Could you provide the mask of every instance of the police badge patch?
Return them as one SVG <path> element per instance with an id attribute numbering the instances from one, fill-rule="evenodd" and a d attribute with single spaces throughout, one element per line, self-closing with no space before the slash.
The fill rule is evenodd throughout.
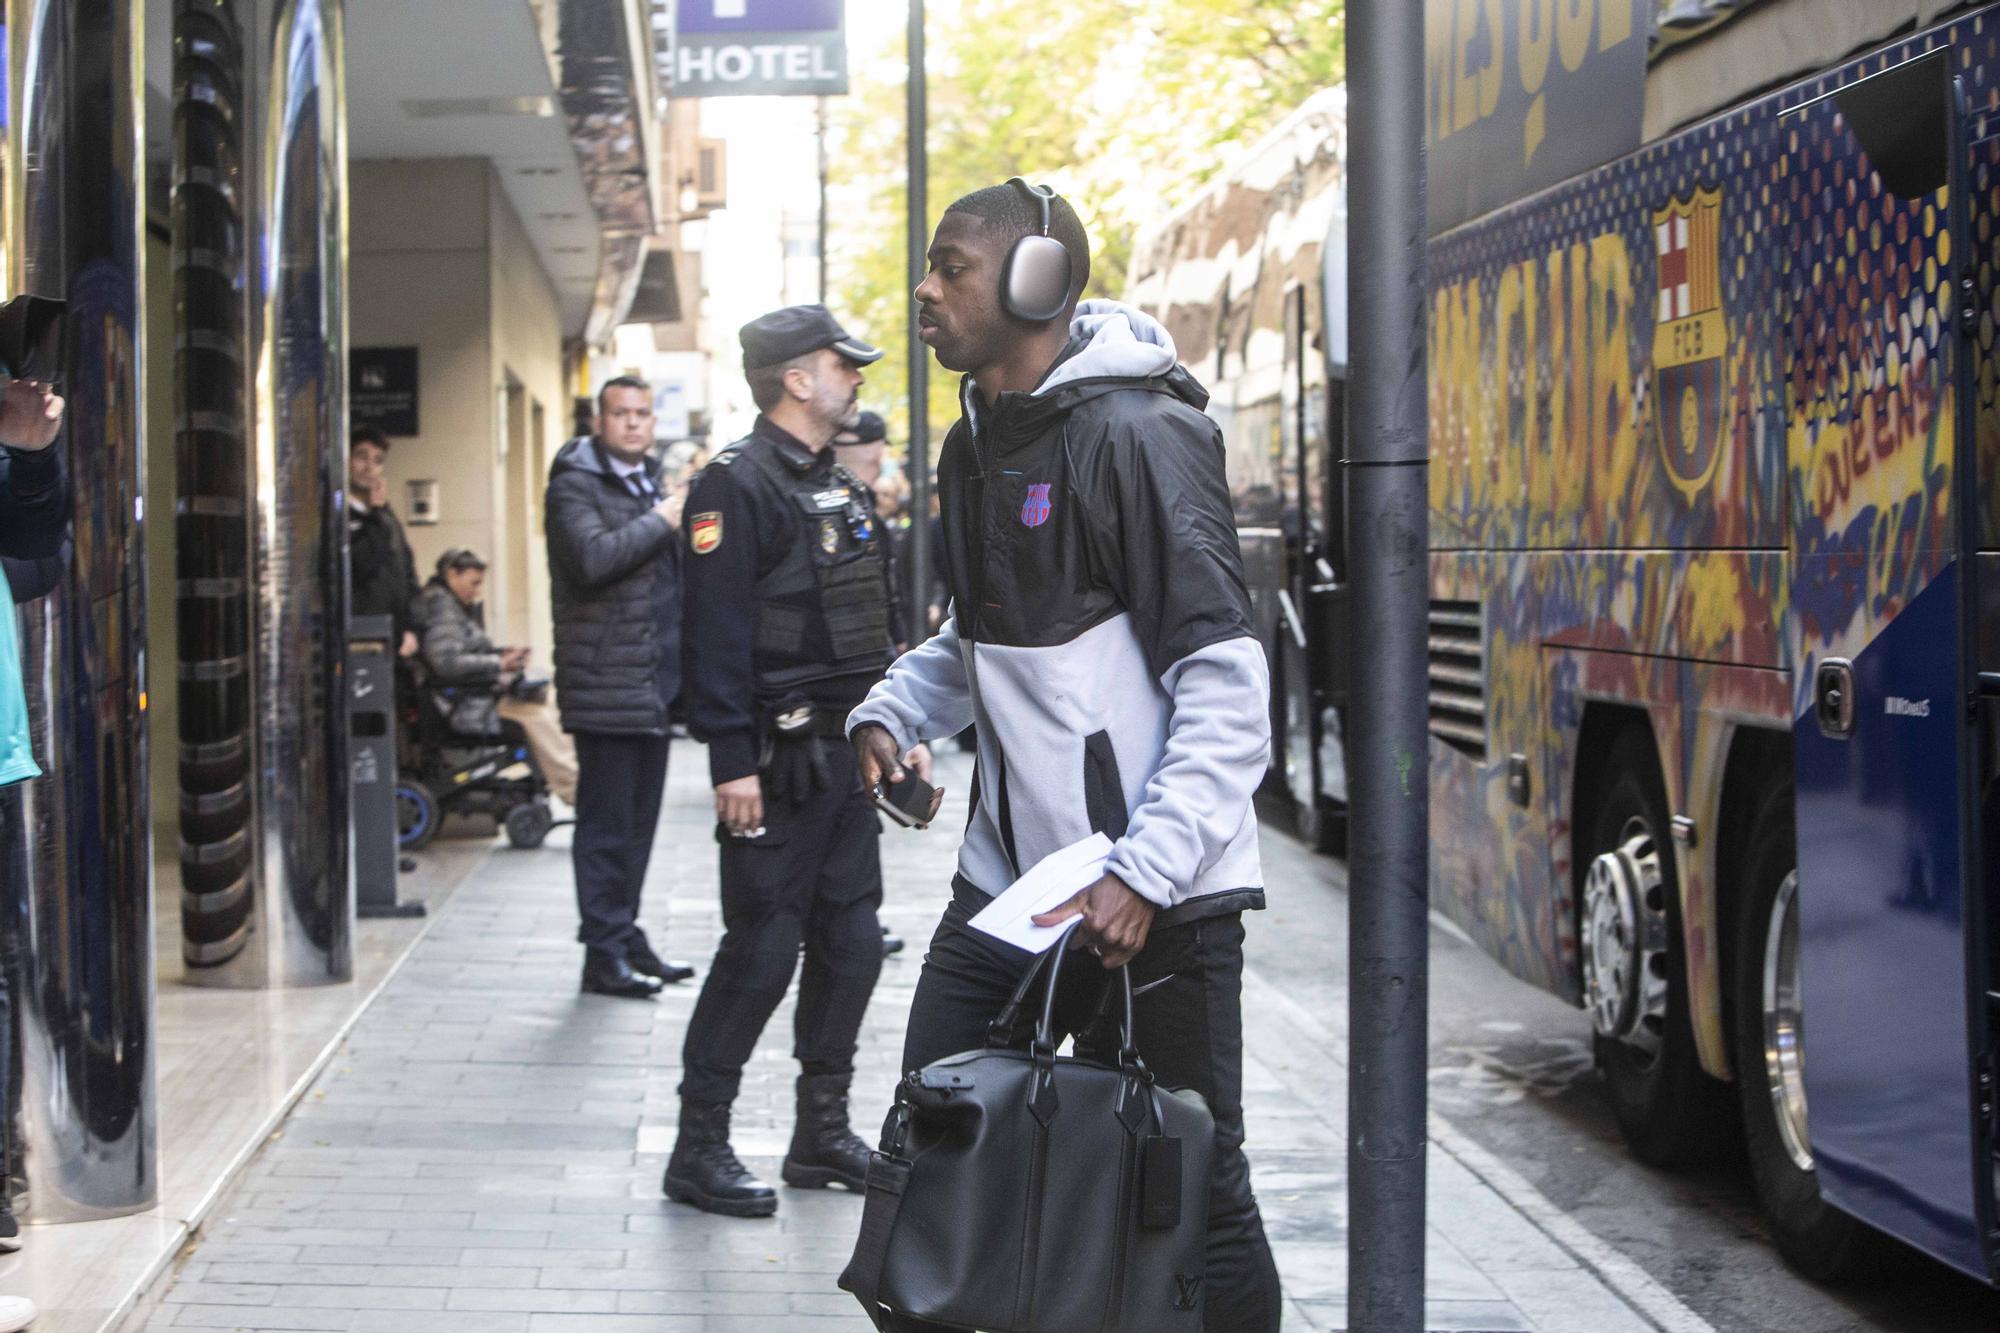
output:
<path id="1" fill-rule="evenodd" d="M 839 545 L 839 528 L 835 521 L 830 518 L 821 519 L 820 538 L 820 545 L 823 552 L 830 555 L 835 553 Z"/>
<path id="2" fill-rule="evenodd" d="M 709 554 L 720 546 L 723 535 L 723 516 L 718 512 L 705 512 L 694 515 L 690 521 L 690 544 L 695 555 Z"/>

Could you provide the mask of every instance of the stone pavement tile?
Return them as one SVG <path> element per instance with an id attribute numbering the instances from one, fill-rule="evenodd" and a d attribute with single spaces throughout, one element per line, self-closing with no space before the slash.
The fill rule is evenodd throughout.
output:
<path id="1" fill-rule="evenodd" d="M 1572 1271 L 1525 1271 L 1496 1273 L 1493 1280 L 1541 1333 L 1645 1333 L 1655 1325 L 1632 1312 L 1589 1273 L 1579 1268 Z"/>
<path id="2" fill-rule="evenodd" d="M 538 1268 L 542 1265 L 583 1268 L 620 1268 L 625 1266 L 624 1252 L 618 1249 L 531 1248 L 521 1244 L 518 1238 L 509 1234 L 506 1245 L 470 1245 L 460 1253 L 459 1265 L 470 1268 L 521 1266 Z M 501 1233 L 488 1233 L 496 1241 Z"/>
<path id="3" fill-rule="evenodd" d="M 530 1289 L 508 1288 L 498 1289 L 458 1288 L 449 1293 L 447 1308 L 457 1311 L 516 1311 L 526 1313 L 614 1313 L 623 1293 L 600 1289 L 535 1287 Z"/>
<path id="4" fill-rule="evenodd" d="M 1505 1301 L 1462 1301 L 1426 1299 L 1424 1323 L 1429 1333 L 1538 1333 L 1542 1326 L 1525 1321 L 1519 1310 Z M 1345 1302 L 1300 1301 L 1299 1308 L 1313 1330 L 1323 1330 L 1327 1333 L 1346 1333 L 1349 1327 Z"/>
<path id="5" fill-rule="evenodd" d="M 528 1333 L 530 1315 L 518 1312 L 445 1312 L 428 1310 L 424 1311 L 364 1311 L 357 1314 L 347 1333 Z"/>
<path id="6" fill-rule="evenodd" d="M 374 1266 L 402 1263 L 420 1265 L 450 1265 L 459 1263 L 462 1250 L 454 1247 L 333 1246 L 298 1246 L 297 1257 L 300 1262 L 321 1265 L 341 1265 Z M 211 1246 L 205 1243 L 196 1253 L 207 1254 Z"/>
<path id="7" fill-rule="evenodd" d="M 399 1310 L 438 1310 L 443 1308 L 451 1289 L 441 1287 L 410 1287 L 379 1285 L 361 1287 L 314 1284 L 287 1284 L 275 1288 L 277 1295 L 275 1303 L 303 1308 Z"/>
<path id="8" fill-rule="evenodd" d="M 176 1306 L 173 1328 L 289 1330 L 324 1331 L 328 1333 L 340 1333 L 351 1328 L 353 1312 L 338 1310 L 268 1308 L 245 1310 L 241 1306 L 203 1305 Z"/>
<path id="9" fill-rule="evenodd" d="M 533 1270 L 536 1285 L 555 1288 L 575 1288 L 617 1292 L 630 1291 L 660 1292 L 677 1291 L 696 1291 L 707 1289 L 707 1279 L 721 1275 L 705 1273 L 688 1261 L 681 1261 L 672 1267 L 601 1269 L 550 1267 Z"/>
<path id="10" fill-rule="evenodd" d="M 255 1240 L 265 1243 L 288 1246 L 379 1246 L 389 1244 L 390 1232 L 383 1230 L 338 1229 L 312 1226 L 292 1227 L 238 1224 L 225 1214 L 219 1221 L 204 1228 L 204 1233 L 225 1241 Z"/>
<path id="11" fill-rule="evenodd" d="M 166 1302 L 176 1304 L 198 1304 L 220 1306 L 268 1306 L 275 1303 L 276 1288 L 268 1285 L 186 1282 L 177 1284 L 165 1297 Z"/>
<path id="12" fill-rule="evenodd" d="M 707 1327 L 702 1316 L 555 1314 L 538 1314 L 529 1316 L 528 1333 L 700 1333 Z"/>
<path id="13" fill-rule="evenodd" d="M 216 1241 L 202 1241 L 199 1251 L 205 1261 L 212 1263 L 227 1262 L 288 1263 L 298 1260 L 303 1247 L 295 1245 L 263 1244 L 248 1242 Z"/>

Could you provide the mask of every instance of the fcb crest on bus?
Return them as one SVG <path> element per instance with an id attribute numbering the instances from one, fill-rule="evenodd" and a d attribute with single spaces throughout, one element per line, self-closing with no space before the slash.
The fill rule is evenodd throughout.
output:
<path id="1" fill-rule="evenodd" d="M 1029 484 L 1020 514 L 1021 521 L 1025 527 L 1035 528 L 1044 524 L 1052 513 L 1052 504 L 1049 493 L 1052 483 Z"/>
<path id="2" fill-rule="evenodd" d="M 1691 500 L 1712 479 L 1722 452 L 1726 410 L 1725 341 L 1720 244 L 1722 195 L 1719 190 L 1697 190 L 1690 198 L 1675 201 L 1653 215 L 1658 268 L 1656 327 L 1652 363 L 1655 401 L 1653 419 L 1664 465 L 1675 486 Z"/>

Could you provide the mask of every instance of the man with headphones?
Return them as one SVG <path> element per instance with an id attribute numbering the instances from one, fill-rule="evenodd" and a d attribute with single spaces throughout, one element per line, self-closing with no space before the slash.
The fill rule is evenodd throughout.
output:
<path id="1" fill-rule="evenodd" d="M 1252 796 L 1267 767 L 1269 671 L 1252 624 L 1218 429 L 1165 329 L 1139 311 L 1109 301 L 1078 302 L 1090 274 L 1083 226 L 1066 201 L 1017 178 L 952 203 L 933 234 L 927 278 L 916 288 L 920 335 L 945 369 L 962 372 L 962 416 L 941 447 L 938 483 L 951 614 L 934 638 L 901 658 L 847 722 L 863 782 L 902 782 L 909 747 L 978 724 L 976 790 L 951 896 L 919 977 L 902 1062 L 907 1071 L 986 1043 L 988 1025 L 1033 959 L 966 924 L 973 914 L 1046 855 L 1101 831 L 1113 845 L 1101 879 L 1038 923 L 1083 918 L 1069 942 L 1097 953 L 1106 969 L 1130 963 L 1139 1053 L 1164 1084 L 1198 1089 L 1216 1116 L 1203 1328 L 1277 1333 L 1281 1292 L 1243 1153 L 1241 990 L 1245 911 L 1262 907 L 1263 885 Z M 1067 968 L 1057 1016 L 1082 1049 L 1102 1049 L 1103 977 Z M 929 1327 L 899 1316 L 898 1329 Z"/>

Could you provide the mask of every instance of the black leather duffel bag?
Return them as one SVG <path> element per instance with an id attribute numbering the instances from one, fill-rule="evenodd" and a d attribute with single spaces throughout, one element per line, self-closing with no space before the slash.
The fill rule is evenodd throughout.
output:
<path id="1" fill-rule="evenodd" d="M 1199 1333 L 1214 1119 L 1198 1093 L 1158 1088 L 1134 1049 L 1130 974 L 1120 968 L 1115 983 L 1123 997 L 1118 1065 L 1056 1055 L 1051 1022 L 1064 945 L 1033 966 L 990 1029 L 989 1048 L 956 1054 L 905 1076 L 869 1171 L 861 1235 L 839 1285 L 858 1297 L 878 1329 L 890 1329 L 890 1311 L 988 1333 Z M 1047 971 L 1039 1022 L 1029 1051 L 1004 1049 L 1036 975 Z"/>

